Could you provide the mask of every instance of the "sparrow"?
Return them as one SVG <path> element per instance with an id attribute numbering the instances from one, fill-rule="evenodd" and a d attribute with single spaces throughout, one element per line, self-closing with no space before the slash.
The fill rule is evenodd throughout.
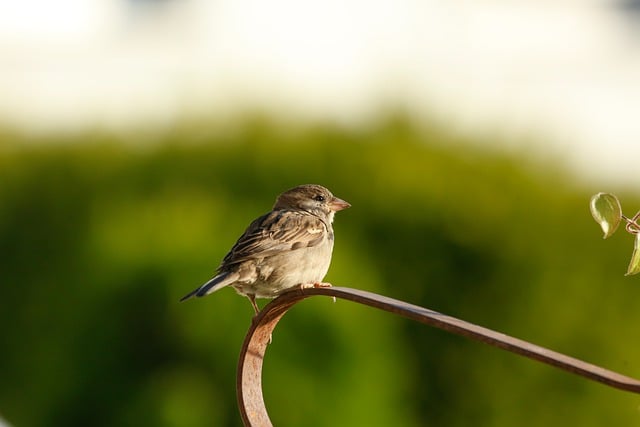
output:
<path id="1" fill-rule="evenodd" d="M 332 284 L 322 282 L 330 266 L 334 241 L 334 234 L 332 224 L 336 212 L 350 207 L 349 203 L 336 197 L 325 187 L 313 184 L 298 186 L 284 192 L 278 196 L 271 211 L 253 221 L 224 258 L 214 277 L 199 287 L 183 297 L 180 301 L 184 301 L 192 297 L 203 297 L 229 285 L 249 299 L 256 314 L 260 311 L 255 298 L 273 298 L 292 288 L 328 287 Z"/>

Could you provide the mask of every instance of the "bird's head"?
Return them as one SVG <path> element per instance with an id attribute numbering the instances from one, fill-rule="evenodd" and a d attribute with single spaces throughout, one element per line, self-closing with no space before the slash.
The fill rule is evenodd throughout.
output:
<path id="1" fill-rule="evenodd" d="M 315 215 L 328 218 L 331 223 L 335 212 L 345 209 L 351 206 L 349 203 L 336 197 L 326 188 L 322 186 L 313 184 L 307 184 L 298 186 L 284 192 L 278 197 L 274 206 L 274 210 L 285 209 L 298 209 L 306 211 Z"/>

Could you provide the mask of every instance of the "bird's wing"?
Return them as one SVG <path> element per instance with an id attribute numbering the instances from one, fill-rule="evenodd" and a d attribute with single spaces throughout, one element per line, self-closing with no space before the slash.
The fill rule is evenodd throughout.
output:
<path id="1" fill-rule="evenodd" d="M 238 240 L 223 260 L 220 270 L 224 270 L 228 267 L 248 260 L 264 258 L 280 252 L 315 246 L 322 242 L 327 232 L 327 227 L 321 219 L 304 211 L 284 210 L 277 210 L 264 215 L 255 220 Z"/>

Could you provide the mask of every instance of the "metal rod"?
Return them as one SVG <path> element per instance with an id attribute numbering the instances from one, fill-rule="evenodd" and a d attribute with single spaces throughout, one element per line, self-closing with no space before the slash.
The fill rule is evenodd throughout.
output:
<path id="1" fill-rule="evenodd" d="M 261 383 L 263 359 L 273 331 L 278 322 L 291 307 L 302 300 L 315 295 L 331 296 L 383 310 L 472 339 L 548 364 L 572 373 L 614 388 L 640 394 L 640 381 L 560 353 L 539 346 L 432 310 L 366 291 L 340 287 L 326 288 L 296 289 L 283 294 L 269 303 L 255 317 L 244 341 L 240 355 L 237 376 L 237 396 L 241 415 L 245 426 L 258 427 L 272 426 L 264 402 Z"/>

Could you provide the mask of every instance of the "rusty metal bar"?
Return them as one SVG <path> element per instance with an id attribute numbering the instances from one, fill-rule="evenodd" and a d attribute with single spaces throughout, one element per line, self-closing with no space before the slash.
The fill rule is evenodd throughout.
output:
<path id="1" fill-rule="evenodd" d="M 331 287 L 294 290 L 287 292 L 270 302 L 255 318 L 246 336 L 240 355 L 237 377 L 237 394 L 240 411 L 245 427 L 272 426 L 264 402 L 261 383 L 263 359 L 273 330 L 284 314 L 296 303 L 311 296 L 318 295 L 335 297 L 366 305 L 398 315 L 466 337 L 545 363 L 586 378 L 618 389 L 640 394 L 640 381 L 603 368 L 498 332 L 443 314 L 418 306 L 369 292 L 343 287 Z"/>

